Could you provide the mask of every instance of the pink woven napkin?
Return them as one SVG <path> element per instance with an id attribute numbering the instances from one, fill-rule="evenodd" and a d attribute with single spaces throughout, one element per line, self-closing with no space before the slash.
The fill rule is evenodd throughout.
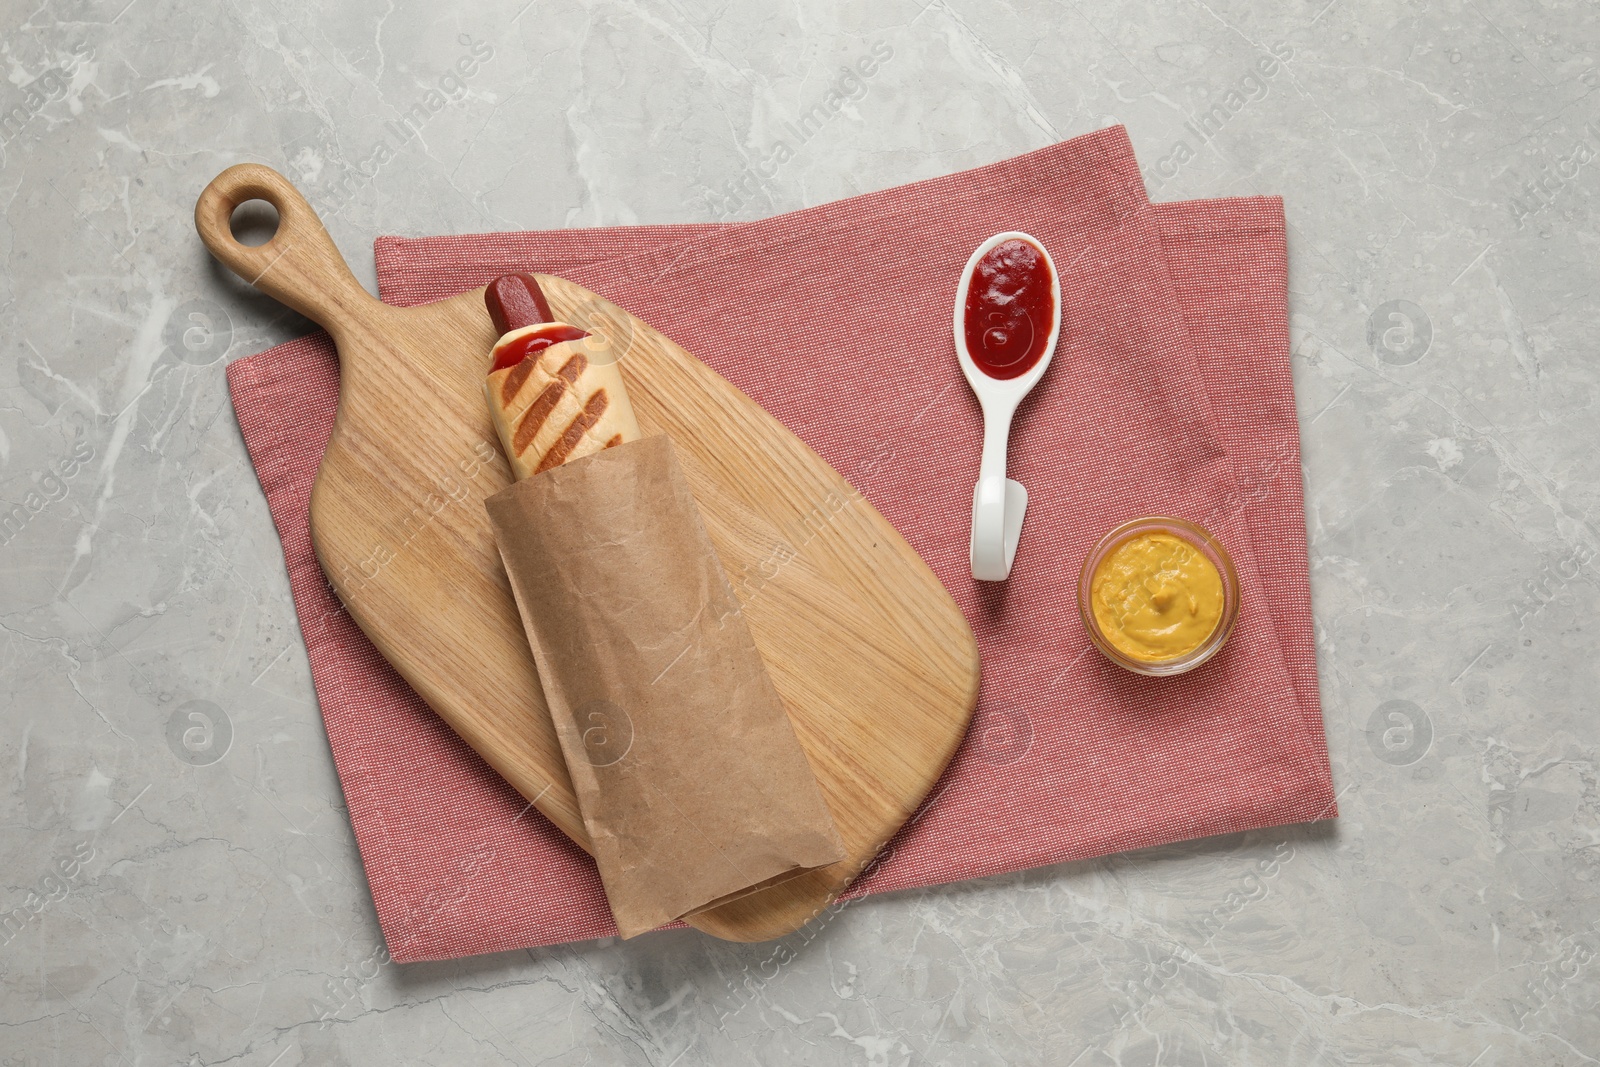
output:
<path id="1" fill-rule="evenodd" d="M 1203 836 L 1334 816 L 1335 808 L 1316 685 L 1298 443 L 1288 352 L 1282 202 L 1264 198 L 1150 206 L 1124 131 L 1114 127 L 998 164 L 753 223 L 378 240 L 379 289 L 391 304 L 412 305 L 456 294 L 513 269 L 559 274 L 597 291 L 674 338 L 770 410 L 853 482 L 927 560 L 968 616 L 982 651 L 982 693 L 972 732 L 937 788 L 850 895 L 928 885 Z M 306 523 L 310 487 L 333 422 L 338 376 L 331 346 L 321 335 L 279 346 L 228 368 L 237 415 L 280 534 L 325 722 L 388 948 L 398 961 L 447 958 L 615 933 L 592 863 L 488 768 L 409 690 L 341 611 L 313 557 Z M 972 582 L 966 560 L 971 491 L 978 463 L 979 411 L 956 366 L 949 325 L 955 280 L 971 249 L 992 232 L 1023 229 L 1043 240 L 1063 273 L 1063 338 L 1051 368 L 1019 414 L 1012 441 L 1011 473 L 1030 489 L 1030 510 L 1012 579 L 1000 586 Z M 1087 549 L 1117 522 L 1154 511 L 1200 520 L 1231 548 L 1242 582 L 1242 614 L 1223 654 L 1180 679 L 1147 679 L 1119 670 L 1095 654 L 1076 616 L 1075 579 Z"/>

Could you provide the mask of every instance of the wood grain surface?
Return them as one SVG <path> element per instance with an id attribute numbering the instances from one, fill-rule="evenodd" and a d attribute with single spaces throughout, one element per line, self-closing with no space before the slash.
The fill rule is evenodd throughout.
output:
<path id="1" fill-rule="evenodd" d="M 589 844 L 482 501 L 511 482 L 496 440 L 482 387 L 494 334 L 480 290 L 404 310 L 378 302 L 357 283 L 313 210 L 286 178 L 266 166 L 245 163 L 222 172 L 196 204 L 196 227 L 209 250 L 240 277 L 329 330 L 339 352 L 342 386 L 336 424 L 314 487 L 310 522 L 318 560 L 356 622 L 421 697 L 497 771 L 578 844 Z M 598 356 L 618 359 L 642 432 L 671 434 L 707 527 L 849 852 L 845 861 L 689 918 L 690 924 L 719 937 L 748 942 L 783 936 L 819 913 L 864 868 L 924 799 L 965 734 L 978 694 L 978 656 L 971 630 L 941 583 L 891 526 L 829 465 L 754 402 L 673 342 L 596 294 L 556 277 L 538 276 L 557 317 L 594 333 Z M 272 240 L 256 248 L 237 243 L 229 229 L 232 210 L 252 198 L 271 202 L 281 218 Z"/>

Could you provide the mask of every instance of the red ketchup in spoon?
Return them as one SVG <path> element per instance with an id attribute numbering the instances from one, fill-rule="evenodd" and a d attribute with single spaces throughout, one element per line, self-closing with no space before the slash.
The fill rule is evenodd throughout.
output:
<path id="1" fill-rule="evenodd" d="M 554 317 L 536 279 L 526 274 L 507 274 L 495 279 L 485 290 L 485 303 L 499 336 L 528 326 L 550 324 L 547 329 L 533 331 L 508 344 L 496 346 L 494 362 L 490 373 L 514 366 L 555 344 L 587 337 L 589 333 L 572 326 L 553 322 Z"/>
<path id="2" fill-rule="evenodd" d="M 1051 267 L 1042 251 L 1028 241 L 1010 238 L 987 252 L 975 266 L 968 289 L 963 320 L 965 341 L 973 363 L 988 376 L 998 379 L 1018 378 L 1036 365 L 1048 345 L 1056 308 Z"/>

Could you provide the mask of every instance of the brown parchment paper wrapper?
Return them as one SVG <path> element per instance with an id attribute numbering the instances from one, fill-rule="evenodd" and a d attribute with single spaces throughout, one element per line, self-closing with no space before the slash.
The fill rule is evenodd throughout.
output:
<path id="1" fill-rule="evenodd" d="M 624 938 L 845 857 L 835 826 L 703 524 L 668 437 L 661 435 L 611 448 L 518 482 L 487 500 L 488 511 L 516 598 L 613 914 Z"/>

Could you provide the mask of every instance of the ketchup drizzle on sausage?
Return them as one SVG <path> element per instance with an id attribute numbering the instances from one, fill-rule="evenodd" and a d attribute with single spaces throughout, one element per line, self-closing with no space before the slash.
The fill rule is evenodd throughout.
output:
<path id="1" fill-rule="evenodd" d="M 491 373 L 516 365 L 556 343 L 575 340 L 588 336 L 586 332 L 571 326 L 556 323 L 547 300 L 537 280 L 531 275 L 520 273 L 503 275 L 490 282 L 485 291 L 485 303 L 498 336 L 529 326 L 551 324 L 548 329 L 532 332 L 503 347 L 497 347 Z"/>
<path id="2" fill-rule="evenodd" d="M 567 324 L 548 324 L 545 328 L 534 331 L 496 348 L 494 362 L 490 373 L 514 366 L 558 343 L 577 340 L 590 336 L 587 332 Z"/>

